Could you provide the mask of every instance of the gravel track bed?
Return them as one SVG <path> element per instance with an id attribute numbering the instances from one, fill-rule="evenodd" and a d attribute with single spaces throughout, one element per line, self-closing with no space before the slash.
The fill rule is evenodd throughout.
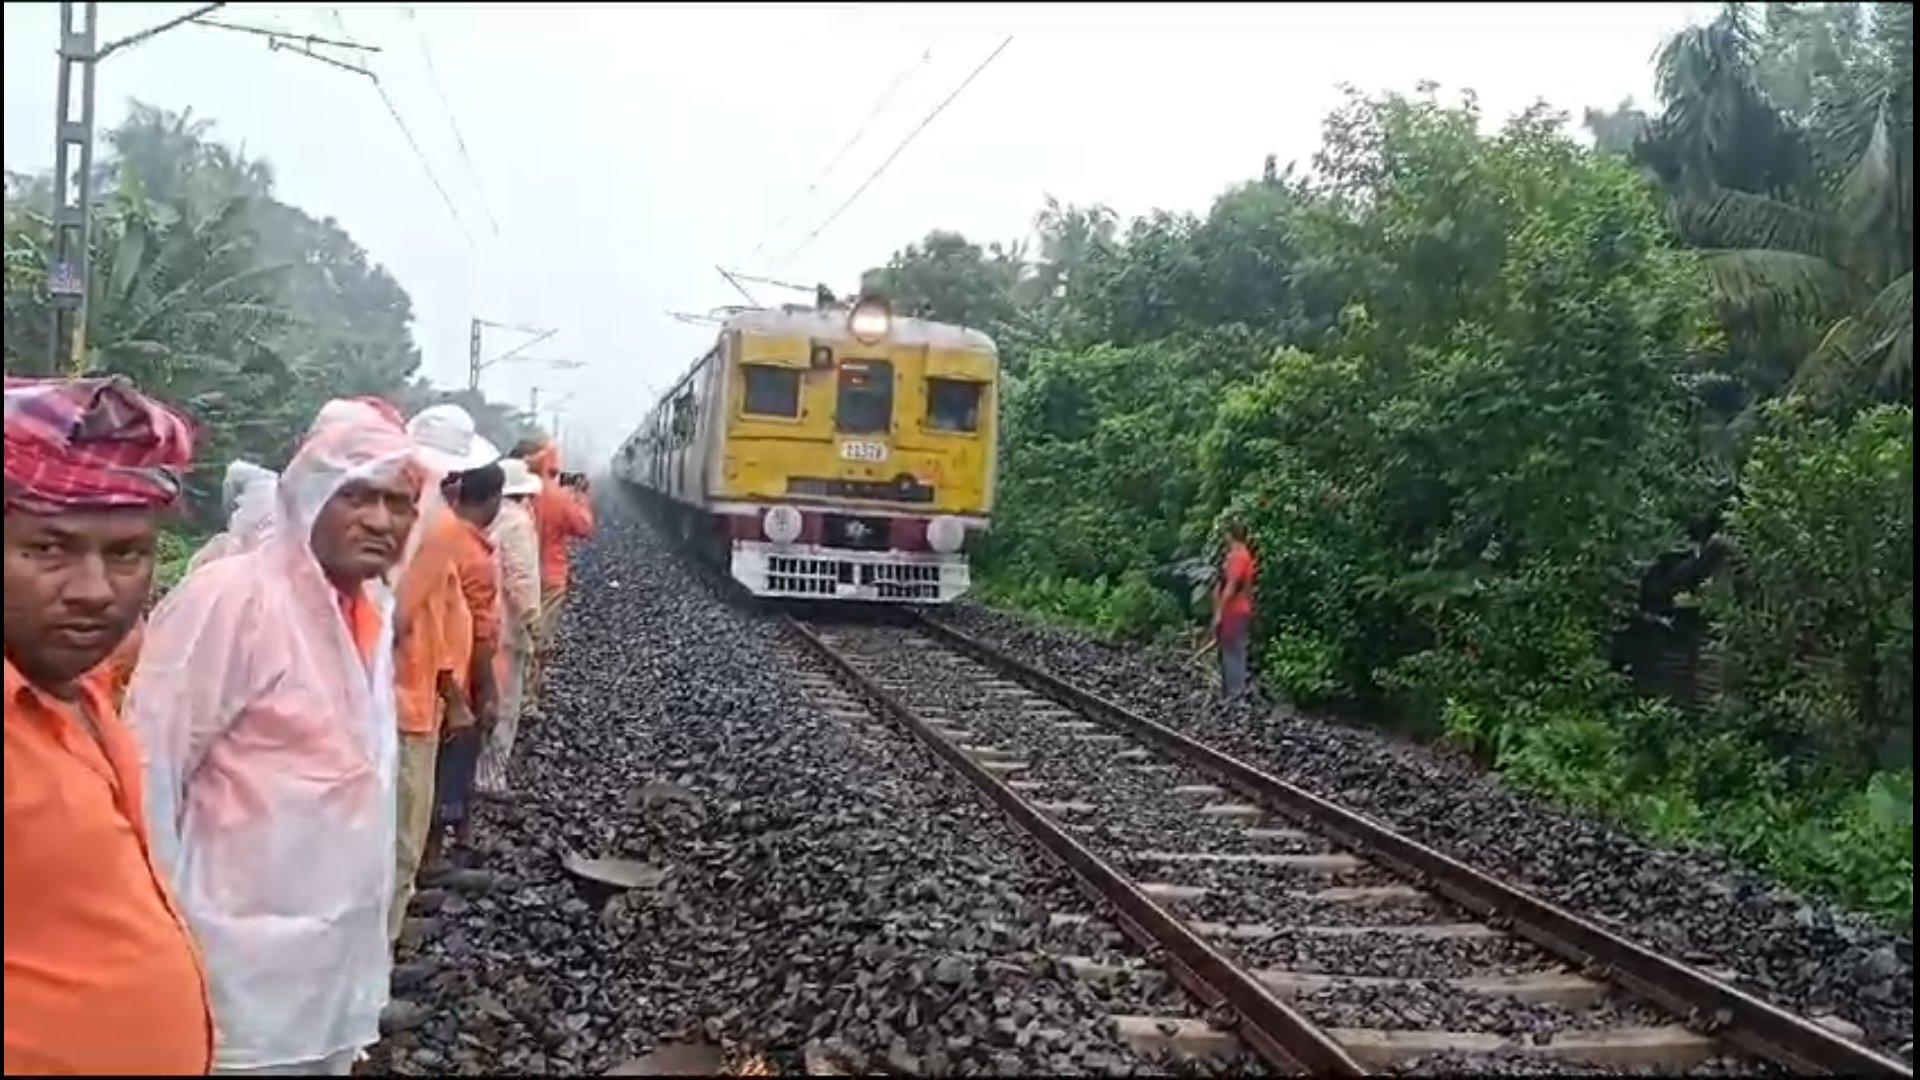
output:
<path id="1" fill-rule="evenodd" d="M 1834 1014 L 1865 1029 L 1870 1045 L 1912 1061 L 1912 936 L 1792 892 L 1707 851 L 1662 849 L 1595 821 L 1519 794 L 1463 762 L 1372 733 L 1279 710 L 1220 703 L 1192 670 L 1147 651 L 1098 643 L 1073 633 L 974 605 L 959 605 L 937 612 L 939 618 L 1014 655 L 1376 819 L 1502 878 L 1527 886 L 1658 951 L 1696 963 L 1779 1005 L 1809 1015 Z"/>
<path id="2" fill-rule="evenodd" d="M 1135 1074 L 1168 1070 L 1117 1042 L 1108 1015 L 1113 1003 L 1051 963 L 1051 908 L 1078 902 L 1069 879 L 904 737 L 827 715 L 804 699 L 795 667 L 800 651 L 771 623 L 731 611 L 622 507 L 603 507 L 599 538 L 581 549 L 544 719 L 525 728 L 512 779 L 518 802 L 482 806 L 474 864 L 496 875 L 489 888 L 439 893 L 438 923 L 400 957 L 438 964 L 438 975 L 406 997 L 431 1009 L 427 1023 L 382 1045 L 373 1064 L 408 1074 L 599 1074 L 663 1042 L 701 1036 L 737 1054 L 762 1051 L 788 1072 L 816 1039 L 855 1071 L 877 1066 L 923 1075 Z M 659 886 L 615 893 L 563 870 L 567 854 L 639 860 L 666 872 Z"/>
<path id="3" fill-rule="evenodd" d="M 1090 739 L 1042 716 L 1042 701 L 993 688 L 994 676 L 981 665 L 940 648 L 908 647 L 912 631 L 880 626 L 836 626 L 824 632 L 830 642 L 911 711 L 945 717 L 966 733 L 955 740 L 965 746 L 994 748 L 993 757 L 1027 763 L 1018 779 L 1045 782 L 1045 789 L 1025 793 L 1035 801 L 1076 801 L 1091 807 L 1055 815 L 1086 826 L 1111 821 L 1126 830 L 1127 846 L 1112 845 L 1116 833 L 1082 829 L 1079 835 L 1137 882 L 1161 882 L 1206 889 L 1201 896 L 1167 902 L 1191 920 L 1276 926 L 1377 924 L 1401 921 L 1471 921 L 1434 896 L 1366 907 L 1317 899 L 1314 892 L 1335 887 L 1404 886 L 1404 880 L 1370 864 L 1331 873 L 1293 867 L 1173 861 L 1143 857 L 1143 852 L 1213 852 L 1212 834 L 1245 834 L 1246 822 L 1231 826 L 1198 817 L 1203 804 L 1237 799 L 1174 792 L 1173 787 L 1208 783 L 1203 773 L 1182 763 L 1161 771 L 1142 771 L 1130 740 Z M 1303 992 L 1296 1001 L 1305 1014 L 1324 1026 L 1466 1031 L 1535 1038 L 1558 1031 L 1662 1025 L 1671 1019 L 1637 1003 L 1611 1000 L 1583 1008 L 1476 995 L 1438 982 L 1388 987 L 1346 985 Z M 1518 939 L 1449 942 L 1381 941 L 1381 934 L 1356 937 L 1222 942 L 1252 966 L 1277 968 L 1279 956 L 1315 965 L 1305 970 L 1436 978 L 1552 971 L 1558 966 L 1540 950 Z M 1088 956 L 1105 965 L 1117 943 L 1102 925 L 1076 927 L 1080 940 L 1098 939 Z M 1136 977 L 1129 969 L 1096 982 Z M 1286 823 L 1268 818 L 1257 823 L 1274 828 Z"/>
<path id="4" fill-rule="evenodd" d="M 1417 985 L 1385 992 L 1376 989 L 1345 987 L 1299 995 L 1293 1003 L 1311 1019 L 1334 1026 L 1359 1026 L 1398 1030 L 1476 1032 L 1509 1036 L 1547 1037 L 1555 1033 L 1613 1028 L 1662 1026 L 1672 1020 L 1634 1002 L 1609 1000 L 1594 1008 L 1571 1010 L 1557 1005 L 1461 994 L 1441 985 Z"/>
<path id="5" fill-rule="evenodd" d="M 1479 939 L 1419 940 L 1372 935 L 1362 942 L 1346 937 L 1328 937 L 1282 932 L 1269 937 L 1221 942 L 1219 946 L 1251 967 L 1280 968 L 1302 972 L 1416 978 L 1461 978 L 1479 975 L 1505 975 L 1559 969 L 1530 944 L 1507 936 Z"/>
<path id="6" fill-rule="evenodd" d="M 1324 854 L 1333 850 L 1330 844 L 1322 838 L 1308 834 L 1262 837 L 1253 836 L 1245 829 L 1219 825 L 1200 830 L 1195 834 L 1204 844 L 1203 850 L 1224 854 Z M 1111 811 L 1104 810 L 1087 822 L 1070 821 L 1069 826 L 1078 839 L 1098 844 L 1104 851 L 1151 850 L 1165 839 L 1166 831 L 1143 827 L 1114 819 Z M 1085 799 L 1102 807 L 1124 805 L 1092 799 Z"/>

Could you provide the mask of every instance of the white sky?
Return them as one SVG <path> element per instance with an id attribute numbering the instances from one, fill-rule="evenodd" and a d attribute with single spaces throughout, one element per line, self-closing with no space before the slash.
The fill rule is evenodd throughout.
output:
<path id="1" fill-rule="evenodd" d="M 433 5 L 231 3 L 216 19 L 356 40 L 383 48 L 371 62 L 474 236 L 469 245 L 371 83 L 241 34 L 184 26 L 101 63 L 98 128 L 116 123 L 131 98 L 215 120 L 217 135 L 271 161 L 283 200 L 337 220 L 411 292 L 426 375 L 445 385 L 464 382 L 469 316 L 559 327 L 559 335 L 531 352 L 586 362 L 577 372 L 507 365 L 487 371 L 488 394 L 523 404 L 536 384 L 546 404 L 564 399 L 570 443 L 585 435 L 594 454 L 611 450 L 665 383 L 710 342 L 710 333 L 666 316 L 739 301 L 713 266 L 848 289 L 863 270 L 934 228 L 958 229 L 979 242 L 1024 236 L 1046 192 L 1069 202 L 1104 201 L 1129 217 L 1156 207 L 1201 211 L 1222 188 L 1256 175 L 1265 154 L 1306 162 L 1343 81 L 1367 90 L 1472 87 L 1496 120 L 1540 98 L 1568 112 L 1651 96 L 1651 56 L 1666 33 L 1711 14 L 1712 3 L 1342 4 Z M 5 3 L 5 167 L 47 168 L 52 158 L 57 3 Z M 787 256 L 1007 34 L 1014 42 L 847 212 L 790 260 Z M 190 11 L 191 3 L 103 3 L 103 41 Z M 910 70 L 891 102 L 831 173 L 821 173 L 898 77 Z M 428 56 L 477 168 L 466 168 L 428 67 Z M 489 356 L 522 339 L 490 331 Z M 756 288 L 763 303 L 805 298 Z M 481 190 L 500 226 L 489 228 Z"/>

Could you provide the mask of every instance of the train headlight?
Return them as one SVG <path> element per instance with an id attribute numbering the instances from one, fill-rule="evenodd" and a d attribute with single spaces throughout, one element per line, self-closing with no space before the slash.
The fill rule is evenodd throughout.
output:
<path id="1" fill-rule="evenodd" d="M 891 313 L 886 301 L 880 297 L 868 295 L 855 304 L 849 316 L 849 330 L 856 339 L 865 345 L 874 345 L 885 339 L 891 331 Z"/>
<path id="2" fill-rule="evenodd" d="M 803 520 L 801 512 L 792 506 L 773 506 L 765 512 L 763 523 L 764 532 L 768 539 L 778 545 L 791 544 L 800 537 L 803 527 Z"/>
<path id="3" fill-rule="evenodd" d="M 927 538 L 929 546 L 935 551 L 942 554 L 951 554 L 959 551 L 964 544 L 965 536 L 965 527 L 963 521 L 951 516 L 938 516 L 930 520 L 927 527 Z"/>

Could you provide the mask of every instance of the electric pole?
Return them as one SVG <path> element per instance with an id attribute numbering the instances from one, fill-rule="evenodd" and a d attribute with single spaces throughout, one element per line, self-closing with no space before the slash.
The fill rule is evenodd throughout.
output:
<path id="1" fill-rule="evenodd" d="M 565 368 L 583 366 L 579 362 L 560 360 L 536 360 L 521 356 L 525 351 L 557 334 L 558 329 L 501 323 L 475 317 L 470 320 L 468 390 L 479 393 L 482 372 L 486 369 L 498 364 L 518 360 L 543 363 L 553 367 Z M 483 332 L 486 328 L 507 330 L 531 336 L 527 341 L 490 360 L 482 360 Z"/>
<path id="2" fill-rule="evenodd" d="M 96 120 L 96 77 L 98 64 L 117 51 L 135 46 L 182 25 L 199 22 L 207 15 L 227 6 L 225 1 L 204 4 L 138 32 L 102 45 L 98 40 L 98 0 L 61 0 L 57 76 L 53 205 L 51 209 L 52 253 L 46 273 L 52 320 L 46 375 L 79 374 L 86 365 L 86 333 L 90 287 L 90 244 L 94 194 L 93 146 Z M 265 37 L 271 49 L 286 49 L 371 78 L 368 70 L 312 51 L 316 43 L 371 52 L 380 51 L 372 47 L 311 37 L 291 38 L 300 44 L 289 45 L 282 39 L 291 37 L 267 29 L 208 23 L 216 27 Z"/>
<path id="3" fill-rule="evenodd" d="M 46 280 L 54 318 L 45 375 L 56 376 L 69 369 L 77 374 L 84 363 L 85 302 L 89 284 L 89 244 L 92 204 L 92 150 L 95 116 L 95 83 L 98 3 L 62 1 L 59 6 L 60 27 L 52 219 L 53 256 Z M 80 84 L 76 115 L 73 86 L 77 75 Z"/>

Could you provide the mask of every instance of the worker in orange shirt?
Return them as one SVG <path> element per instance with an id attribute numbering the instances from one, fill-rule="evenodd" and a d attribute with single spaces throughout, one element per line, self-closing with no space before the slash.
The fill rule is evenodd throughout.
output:
<path id="1" fill-rule="evenodd" d="M 5 1074 L 204 1075 L 213 1060 L 213 1031 L 205 976 L 188 925 L 150 851 L 139 748 L 100 680 L 88 675 L 120 645 L 138 619 L 152 587 L 158 511 L 176 500 L 193 445 L 187 421 L 141 396 L 121 378 L 61 382 L 7 379 L 5 383 L 4 508 L 5 598 Z"/>
<path id="2" fill-rule="evenodd" d="M 500 598 L 500 567 L 493 542 L 487 532 L 501 509 L 506 474 L 497 462 L 450 478 L 445 491 L 450 510 L 441 520 L 454 553 L 453 563 L 471 623 L 465 655 L 455 655 L 451 669 L 454 673 L 436 770 L 434 824 L 422 859 L 425 867 L 437 869 L 447 832 L 454 830 L 456 843 L 464 846 L 470 839 L 471 816 L 469 810 L 481 748 L 499 718 L 498 658 L 502 637 Z"/>
<path id="3" fill-rule="evenodd" d="M 469 471 L 490 465 L 500 457 L 497 447 L 477 433 L 471 414 L 456 405 L 425 408 L 407 423 L 418 462 L 428 480 L 412 551 L 398 579 L 395 597 L 396 642 L 395 683 L 399 745 L 394 893 L 389 918 L 389 941 L 398 942 L 432 833 L 436 778 L 443 731 L 449 709 L 464 707 L 473 651 L 474 618 L 461 572 L 463 527 L 448 505 L 449 480 Z M 390 1032 L 424 1020 L 422 1011 L 396 1001 L 385 1022 Z M 395 970 L 396 988 L 415 982 L 429 973 L 417 967 Z"/>
<path id="4" fill-rule="evenodd" d="M 1243 522 L 1232 518 L 1225 526 L 1228 543 L 1216 594 L 1213 630 L 1220 660 L 1223 694 L 1230 699 L 1240 696 L 1247 689 L 1249 652 L 1253 617 L 1253 594 L 1256 563 L 1247 541 L 1247 532 Z"/>
<path id="5" fill-rule="evenodd" d="M 542 435 L 522 442 L 513 455 L 522 458 L 542 481 L 542 489 L 534 502 L 534 514 L 540 549 L 542 614 L 526 692 L 528 710 L 537 712 L 543 694 L 546 674 L 568 593 L 571 546 L 592 533 L 594 527 L 585 478 L 560 472 L 559 448 Z"/>

